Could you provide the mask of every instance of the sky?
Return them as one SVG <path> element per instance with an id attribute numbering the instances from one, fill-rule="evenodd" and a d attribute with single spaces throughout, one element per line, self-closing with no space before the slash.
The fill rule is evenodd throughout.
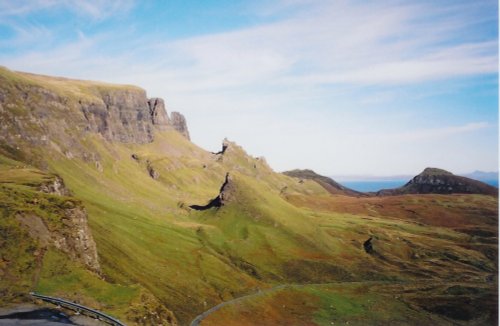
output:
<path id="1" fill-rule="evenodd" d="M 149 97 L 164 97 L 168 111 L 179 111 L 185 115 L 193 142 L 207 150 L 218 151 L 225 137 L 237 143 L 253 156 L 263 156 L 277 172 L 297 168 L 309 168 L 325 175 L 382 175 L 417 174 L 428 166 L 446 169 L 455 173 L 464 173 L 476 170 L 498 171 L 498 4 L 495 0 L 364 1 L 360 0 L 317 1 L 312 0 L 240 1 L 236 0 L 172 1 L 95 0 L 91 1 L 49 0 L 12 1 L 0 0 L 0 65 L 13 70 L 83 79 L 138 85 L 146 90 Z"/>

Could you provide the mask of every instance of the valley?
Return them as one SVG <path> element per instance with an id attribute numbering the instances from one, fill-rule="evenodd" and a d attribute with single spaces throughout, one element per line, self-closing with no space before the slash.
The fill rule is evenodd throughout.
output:
<path id="1" fill-rule="evenodd" d="M 144 90 L 134 86 L 116 85 L 20 73 L 0 67 L 0 242 L 0 304 L 6 307 L 31 301 L 29 291 L 64 298 L 107 313 L 128 324 L 161 325 L 189 325 L 196 317 L 223 302 L 230 302 L 201 319 L 200 325 L 300 325 L 363 324 L 444 325 L 495 325 L 498 317 L 498 193 L 443 193 L 398 192 L 378 196 L 335 187 L 328 182 L 276 173 L 263 159 L 251 156 L 234 142 L 224 139 L 221 152 L 211 153 L 190 142 L 185 118 L 178 113 L 168 116 L 163 101 L 148 99 Z M 373 250 L 367 253 L 363 245 L 370 237 Z"/>

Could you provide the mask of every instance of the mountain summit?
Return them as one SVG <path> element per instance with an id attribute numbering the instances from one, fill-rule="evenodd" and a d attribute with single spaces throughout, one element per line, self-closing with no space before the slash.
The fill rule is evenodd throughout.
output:
<path id="1" fill-rule="evenodd" d="M 498 195 L 498 189 L 485 183 L 461 176 L 457 176 L 450 172 L 442 169 L 428 167 L 421 173 L 413 178 L 406 184 L 400 188 L 380 190 L 377 194 L 381 196 L 388 195 L 413 194 L 451 194 L 455 193 L 472 194 Z"/>

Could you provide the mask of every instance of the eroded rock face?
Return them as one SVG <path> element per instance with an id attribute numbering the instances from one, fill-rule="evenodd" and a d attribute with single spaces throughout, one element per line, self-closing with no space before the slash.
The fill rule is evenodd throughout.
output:
<path id="1" fill-rule="evenodd" d="M 154 169 L 154 168 L 151 162 L 148 159 L 147 163 L 147 167 L 148 173 L 152 179 L 156 180 L 160 177 L 160 173 Z"/>
<path id="2" fill-rule="evenodd" d="M 205 205 L 190 205 L 189 207 L 192 209 L 201 211 L 206 210 L 212 208 L 218 208 L 222 207 L 225 203 L 230 200 L 232 195 L 231 188 L 232 187 L 230 178 L 227 172 L 224 182 L 221 187 L 217 196 L 211 200 Z"/>
<path id="3" fill-rule="evenodd" d="M 72 194 L 65 186 L 63 180 L 63 179 L 58 176 L 55 176 L 51 181 L 41 184 L 39 189 L 43 192 L 48 193 L 54 194 L 62 196 L 71 196 Z"/>
<path id="4" fill-rule="evenodd" d="M 152 98 L 148 100 L 149 110 L 153 125 L 160 130 L 166 130 L 171 123 L 166 111 L 165 106 L 163 99 L 159 98 Z"/>
<path id="5" fill-rule="evenodd" d="M 178 112 L 172 112 L 170 116 L 171 123 L 172 127 L 180 133 L 190 141 L 190 137 L 188 129 L 186 120 L 184 116 Z"/>
<path id="6" fill-rule="evenodd" d="M 0 76 L 0 145 L 11 152 L 16 151 L 26 156 L 17 158 L 30 163 L 32 153 L 41 156 L 36 149 L 42 147 L 56 151 L 71 159 L 78 158 L 86 160 L 95 154 L 79 140 L 91 133 L 97 133 L 109 141 L 140 144 L 152 142 L 154 137 L 154 130 L 174 129 L 189 139 L 189 134 L 185 118 L 179 113 L 172 113 L 172 118 L 168 117 L 163 100 L 158 98 L 148 99 L 145 91 L 137 87 L 117 85 L 104 85 L 97 83 L 67 80 L 67 85 L 62 81 L 60 89 L 48 82 L 46 86 L 38 80 L 30 80 L 30 75 L 10 72 L 6 74 L 19 79 Z M 39 77 L 43 80 L 54 81 L 49 77 Z M 32 160 L 40 163 L 40 156 Z"/>
<path id="7" fill-rule="evenodd" d="M 101 91 L 101 101 L 91 102 L 81 102 L 79 107 L 87 123 L 88 130 L 102 134 L 108 140 L 129 143 L 147 143 L 153 141 L 153 125 L 148 102 L 144 90 L 132 90 Z"/>
<path id="8" fill-rule="evenodd" d="M 90 269 L 99 272 L 100 270 L 100 266 L 98 260 L 96 245 L 93 238 L 90 228 L 88 226 L 88 220 L 87 213 L 84 207 L 78 206 L 77 207 L 65 210 L 65 217 L 62 222 L 67 226 L 66 232 L 53 234 L 52 238 L 56 247 L 66 253 L 72 258 L 80 261 L 86 265 Z"/>
<path id="9" fill-rule="evenodd" d="M 81 203 L 68 198 L 61 213 L 60 225 L 56 227 L 48 225 L 42 218 L 33 213 L 21 213 L 16 216 L 17 220 L 27 228 L 31 237 L 37 239 L 42 246 L 54 245 L 57 248 L 66 253 L 73 259 L 78 260 L 92 270 L 98 272 L 100 271 L 96 245 L 90 229 L 88 225 L 88 215 Z M 64 184 L 63 179 L 55 175 L 53 179 L 39 186 L 39 190 L 46 193 L 61 196 L 72 196 L 71 192 Z"/>
<path id="10" fill-rule="evenodd" d="M 222 149 L 220 151 L 216 152 L 212 152 L 212 154 L 219 155 L 223 155 L 229 146 L 229 141 L 225 138 L 222 143 Z"/>
<path id="11" fill-rule="evenodd" d="M 27 145 L 31 147 L 40 146 L 56 145 L 59 150 L 64 152 L 71 151 L 71 156 L 83 156 L 82 150 L 78 140 L 87 133 L 100 133 L 106 140 L 130 143 L 147 143 L 153 140 L 153 125 L 145 92 L 139 89 L 123 90 L 102 90 L 93 97 L 71 98 L 64 97 L 46 89 L 36 86 L 20 85 L 15 88 L 8 88 L 3 90 L 7 95 L 0 102 L 2 117 L 0 140 L 8 144 Z M 0 89 L 5 86 L 0 83 Z"/>
<path id="12" fill-rule="evenodd" d="M 64 216 L 61 221 L 63 226 L 56 229 L 48 227 L 42 218 L 33 213 L 20 213 L 15 217 L 20 223 L 26 227 L 31 237 L 37 240 L 42 248 L 52 245 L 69 255 L 73 259 L 80 261 L 90 269 L 96 272 L 100 272 L 100 265 L 98 259 L 96 245 L 93 239 L 92 234 L 87 222 L 87 214 L 85 208 L 81 206 L 76 206 L 64 210 Z"/>

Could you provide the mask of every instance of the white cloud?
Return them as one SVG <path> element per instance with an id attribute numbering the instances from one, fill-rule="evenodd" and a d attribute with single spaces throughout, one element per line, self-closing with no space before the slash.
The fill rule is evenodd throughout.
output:
<path id="1" fill-rule="evenodd" d="M 107 69 L 121 71 L 114 79 L 133 80 L 136 72 L 132 75 L 123 67 L 136 66 L 155 73 L 155 79 L 173 90 L 190 92 L 254 86 L 307 87 L 336 84 L 382 84 L 417 83 L 429 81 L 496 73 L 498 69 L 497 40 L 472 40 L 457 43 L 454 38 L 472 23 L 455 14 L 464 8 L 456 5 L 452 14 L 430 22 L 423 18 L 430 12 L 443 10 L 436 5 L 382 5 L 378 3 L 359 4 L 349 1 L 333 2 L 307 2 L 309 9 L 275 22 L 227 32 L 187 38 L 173 42 L 146 35 L 130 47 L 127 55 L 103 54 L 103 58 L 110 60 Z M 95 18 L 116 13 L 117 8 L 130 8 L 132 2 L 124 0 L 114 1 L 90 1 L 39 0 L 15 5 L 3 3 L 7 12 L 23 12 L 48 7 L 63 6 Z M 29 57 L 32 66 L 38 65 L 43 68 L 48 54 L 65 57 L 69 47 L 65 46 L 38 53 L 39 63 L 32 52 L 24 55 Z M 97 36 L 96 42 L 107 45 L 111 42 L 128 42 L 126 38 L 116 40 L 112 37 Z M 81 51 L 78 60 L 85 63 L 92 60 L 94 50 Z M 73 60 L 66 64 L 62 61 L 60 66 L 70 73 L 75 70 Z M 22 54 L 14 58 L 3 58 L 7 65 L 11 62 L 25 61 Z M 95 66 L 87 65 L 91 73 L 102 70 L 97 61 Z M 281 5 L 293 6 L 297 1 L 285 2 Z M 143 57 L 144 49 L 150 49 L 148 58 Z M 27 34 L 20 28 L 19 35 Z M 304 7 L 303 1 L 298 1 Z"/>
<path id="2" fill-rule="evenodd" d="M 417 83 L 429 81 L 497 73 L 497 40 L 475 40 L 459 43 L 449 42 L 470 23 L 454 16 L 435 21 L 431 25 L 420 17 L 435 8 L 402 5 L 393 7 L 370 4 L 364 6 L 354 5 L 349 2 L 341 2 L 334 5 L 324 5 L 300 15 L 277 22 L 229 32 L 189 38 L 176 42 L 166 42 L 163 47 L 164 54 L 183 58 L 185 64 L 173 67 L 167 64 L 159 71 L 168 71 L 166 76 L 176 76 L 169 85 L 180 90 L 208 90 L 266 83 L 270 86 L 302 87 L 335 84 L 376 84 Z"/>
<path id="3" fill-rule="evenodd" d="M 454 86 L 445 82 L 462 78 L 497 74 L 498 68 L 497 40 L 474 32 L 474 25 L 492 17 L 473 12 L 476 5 L 462 3 L 444 7 L 434 2 L 410 4 L 399 1 L 381 2 L 290 0 L 267 6 L 258 12 L 271 22 L 225 32 L 187 37 L 173 41 L 152 33 L 137 33 L 130 27 L 123 27 L 120 32 L 105 30 L 97 34 L 84 34 L 70 42 L 44 50 L 34 48 L 14 55 L 0 54 L 0 63 L 12 69 L 138 85 L 146 89 L 150 95 L 165 97 L 168 110 L 177 110 L 186 113 L 194 141 L 207 148 L 214 148 L 225 136 L 240 142 L 254 155 L 265 155 L 277 169 L 311 166 L 328 173 L 369 172 L 361 170 L 367 159 L 381 158 L 379 169 L 396 169 L 406 166 L 387 163 L 391 158 L 393 147 L 405 153 L 404 142 L 412 142 L 414 152 L 424 153 L 430 141 L 437 140 L 442 145 L 456 136 L 471 135 L 489 130 L 497 122 L 456 122 L 458 126 L 418 129 L 408 120 L 392 115 L 370 120 L 353 115 L 349 110 L 358 106 L 379 108 L 396 100 L 403 101 L 409 96 L 414 99 L 434 91 L 427 89 L 416 92 L 404 87 L 440 82 L 439 93 L 451 96 Z M 22 2 L 17 5 L 0 1 L 0 18 L 7 13 L 19 15 L 50 7 L 58 7 L 99 20 L 131 7 L 131 1 L 98 1 L 88 2 L 53 0 Z M 401 125 L 407 132 L 389 132 L 394 125 Z M 28 29 L 17 33 L 30 42 Z M 42 28 L 39 33 L 56 33 Z M 435 154 L 436 160 L 446 161 Z M 402 101 L 401 111 L 406 110 Z"/>

